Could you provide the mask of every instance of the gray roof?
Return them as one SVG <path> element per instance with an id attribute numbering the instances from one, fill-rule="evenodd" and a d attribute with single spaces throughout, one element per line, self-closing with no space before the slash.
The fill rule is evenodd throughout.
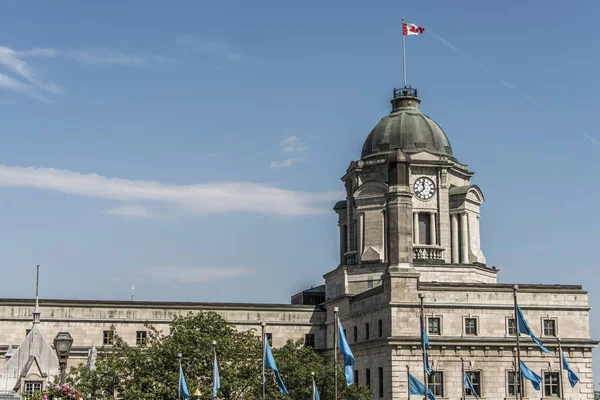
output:
<path id="1" fill-rule="evenodd" d="M 333 210 L 344 209 L 348 208 L 347 207 L 346 200 L 343 200 L 339 201 L 334 205 Z"/>
<path id="2" fill-rule="evenodd" d="M 451 145 L 445 133 L 437 123 L 419 110 L 420 99 L 412 96 L 401 96 L 393 100 L 394 108 L 390 114 L 382 119 L 373 129 L 367 138 L 363 146 L 361 157 L 363 159 L 373 155 L 388 153 L 397 148 L 401 149 L 407 153 L 415 153 L 424 151 L 443 156 L 453 156 Z"/>

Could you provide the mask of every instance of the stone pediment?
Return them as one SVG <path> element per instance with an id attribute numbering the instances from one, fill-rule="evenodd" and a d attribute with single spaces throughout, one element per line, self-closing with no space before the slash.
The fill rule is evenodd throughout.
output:
<path id="1" fill-rule="evenodd" d="M 376 261 L 381 260 L 381 254 L 376 250 L 373 247 L 369 246 L 363 253 L 361 257 L 362 261 Z"/>
<path id="2" fill-rule="evenodd" d="M 381 197 L 385 195 L 388 190 L 388 186 L 386 183 L 379 181 L 368 181 L 359 186 L 353 194 L 354 198 L 362 198 Z"/>
<path id="3" fill-rule="evenodd" d="M 412 161 L 439 161 L 440 157 L 427 151 L 420 151 L 422 152 L 415 153 L 410 155 Z"/>
<path id="4" fill-rule="evenodd" d="M 450 208 L 455 209 L 461 207 L 465 202 L 469 202 L 480 206 L 485 200 L 482 192 L 477 185 L 467 185 L 463 186 L 458 186 L 450 188 L 449 192 L 450 200 Z"/>
<path id="5" fill-rule="evenodd" d="M 42 378 L 47 376 L 47 374 L 43 372 L 37 359 L 38 358 L 34 356 L 30 356 L 21 373 L 21 377 L 27 377 L 34 376 Z"/>

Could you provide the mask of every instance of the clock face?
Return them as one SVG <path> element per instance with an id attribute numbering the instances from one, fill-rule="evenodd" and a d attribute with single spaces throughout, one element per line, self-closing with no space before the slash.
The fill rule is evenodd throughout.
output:
<path id="1" fill-rule="evenodd" d="M 435 193 L 435 183 L 430 179 L 426 177 L 419 177 L 415 182 L 413 186 L 413 190 L 416 197 L 423 200 L 427 200 L 432 198 Z"/>

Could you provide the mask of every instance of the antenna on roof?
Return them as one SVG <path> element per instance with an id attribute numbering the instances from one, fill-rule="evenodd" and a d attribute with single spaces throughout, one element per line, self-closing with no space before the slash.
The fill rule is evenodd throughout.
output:
<path id="1" fill-rule="evenodd" d="M 40 267 L 41 266 L 37 265 L 36 270 L 36 291 L 35 306 L 33 314 L 33 323 L 36 324 L 40 323 L 39 299 L 39 275 Z"/>

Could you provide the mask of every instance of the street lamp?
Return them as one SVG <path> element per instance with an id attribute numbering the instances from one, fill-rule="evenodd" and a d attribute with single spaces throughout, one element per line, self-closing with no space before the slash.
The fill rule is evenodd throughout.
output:
<path id="1" fill-rule="evenodd" d="M 67 332 L 59 332 L 53 341 L 55 349 L 57 355 L 59 360 L 60 374 L 60 384 L 64 384 L 66 379 L 66 366 L 67 360 L 69 356 L 73 340 L 72 336 Z"/>

